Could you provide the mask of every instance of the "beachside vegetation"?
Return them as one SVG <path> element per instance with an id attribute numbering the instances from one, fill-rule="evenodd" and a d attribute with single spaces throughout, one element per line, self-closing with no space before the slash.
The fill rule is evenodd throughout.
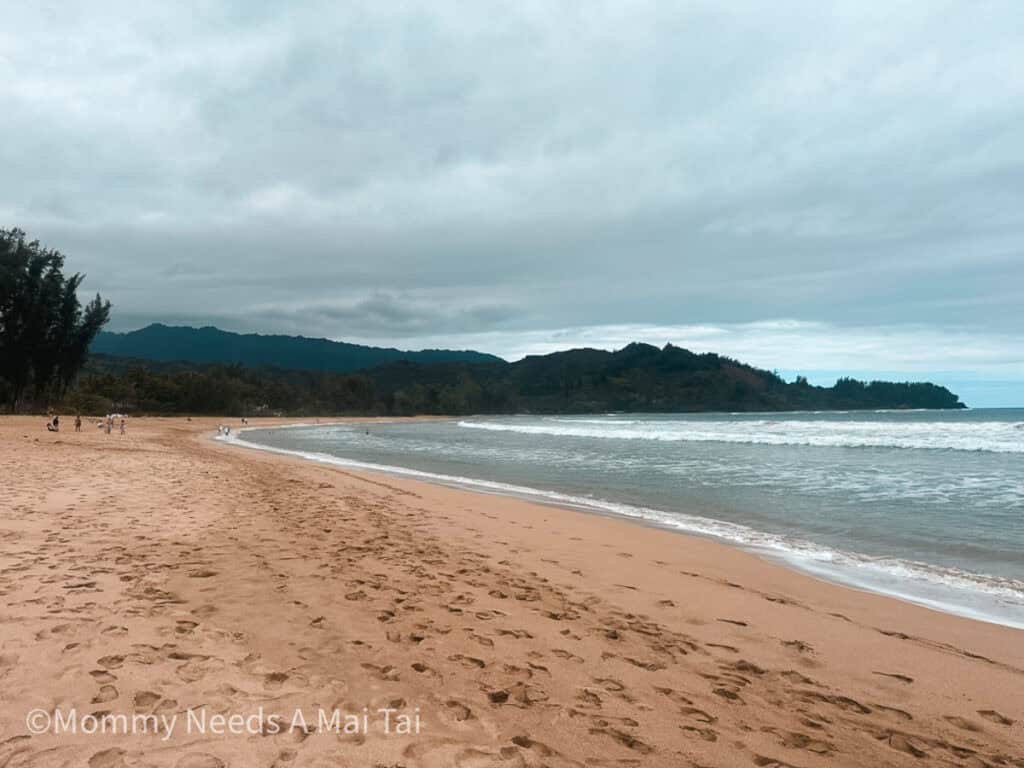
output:
<path id="1" fill-rule="evenodd" d="M 814 386 L 803 378 L 789 384 L 777 375 L 713 353 L 698 354 L 670 345 L 660 348 L 644 344 L 632 344 L 616 352 L 582 349 L 526 358 L 515 363 L 394 363 L 350 374 L 180 362 L 166 363 L 93 355 L 70 402 L 83 410 L 180 414 L 273 415 L 372 415 L 650 412 L 761 411 L 894 408 L 963 408 L 957 396 L 943 387 L 929 383 L 862 382 L 844 378 L 831 387 Z"/>
<path id="2" fill-rule="evenodd" d="M 38 240 L 28 240 L 25 231 L 14 229 L 0 229 L 0 402 L 13 411 L 28 405 L 44 406 L 63 397 L 71 386 L 86 360 L 90 344 L 109 318 L 111 304 L 97 295 L 83 306 L 77 294 L 85 276 L 80 273 L 64 275 L 65 256 L 59 251 L 43 247 Z"/>

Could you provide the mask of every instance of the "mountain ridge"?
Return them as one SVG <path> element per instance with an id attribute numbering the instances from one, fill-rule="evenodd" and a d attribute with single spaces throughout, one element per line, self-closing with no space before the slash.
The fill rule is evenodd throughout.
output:
<path id="1" fill-rule="evenodd" d="M 90 348 L 91 353 L 158 362 L 176 362 L 228 364 L 240 364 L 254 368 L 270 366 L 287 369 L 347 373 L 401 360 L 422 363 L 451 362 L 505 362 L 496 356 L 471 350 L 426 349 L 422 350 L 402 350 L 390 347 L 379 347 L 298 335 L 246 333 L 228 332 L 213 326 L 191 327 L 153 323 L 140 329 L 123 333 L 101 332 Z"/>
<path id="2" fill-rule="evenodd" d="M 835 410 L 903 408 L 953 409 L 965 407 L 956 395 L 944 387 L 928 382 L 865 382 L 842 377 L 831 388 L 812 385 L 802 378 L 789 383 L 776 374 L 715 353 L 697 353 L 669 344 L 661 348 L 636 342 L 614 351 L 587 348 L 530 356 L 511 364 L 499 358 L 427 362 L 398 358 L 374 367 L 346 373 L 292 369 L 280 366 L 248 367 L 235 363 L 152 362 L 98 354 L 88 363 L 78 390 L 83 396 L 99 398 L 87 408 L 111 407 L 128 412 L 320 415 L 435 415 L 541 413 L 662 412 Z"/>

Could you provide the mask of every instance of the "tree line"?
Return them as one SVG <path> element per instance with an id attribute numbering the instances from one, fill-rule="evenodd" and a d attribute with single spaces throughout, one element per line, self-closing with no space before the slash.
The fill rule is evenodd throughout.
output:
<path id="1" fill-rule="evenodd" d="M 637 343 L 617 352 L 575 350 L 503 364 L 427 364 L 397 363 L 349 374 L 223 365 L 150 362 L 98 355 L 91 358 L 67 404 L 70 409 L 99 413 L 114 411 L 130 413 L 258 416 L 470 414 L 749 411 L 905 408 L 961 408 L 959 399 L 945 388 L 929 383 L 864 382 L 844 378 L 831 387 L 814 386 L 802 378 L 790 384 L 775 375 L 714 354 L 696 354 L 670 345 L 661 349 Z"/>
<path id="2" fill-rule="evenodd" d="M 90 344 L 109 319 L 110 303 L 97 295 L 83 307 L 77 294 L 85 276 L 77 272 L 67 277 L 64 273 L 65 257 L 59 251 L 43 247 L 38 240 L 28 241 L 24 230 L 0 228 L 0 402 L 13 411 L 29 406 L 42 407 L 61 400 L 72 386 L 87 357 Z"/>

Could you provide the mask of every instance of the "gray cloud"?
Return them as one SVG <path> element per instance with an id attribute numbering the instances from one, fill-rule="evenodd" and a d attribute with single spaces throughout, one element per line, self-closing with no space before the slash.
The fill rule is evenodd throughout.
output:
<path id="1" fill-rule="evenodd" d="M 311 3 L 300 8 L 240 1 L 141 7 L 132 3 L 22 4 L 7 10 L 0 36 L 0 168 L 0 225 L 18 225 L 65 252 L 115 304 L 114 324 L 123 329 L 153 320 L 221 323 L 235 328 L 417 343 L 470 332 L 531 333 L 553 328 L 755 323 L 784 317 L 844 329 L 911 327 L 997 339 L 1024 332 L 1020 285 L 1024 284 L 1024 131 L 1024 57 L 1017 34 L 1024 16 L 1020 3 L 764 3 L 464 4 Z"/>
<path id="2" fill-rule="evenodd" d="M 267 306 L 258 308 L 259 314 L 290 326 L 298 333 L 303 328 L 315 327 L 326 324 L 336 324 L 342 328 L 359 328 L 362 333 L 374 336 L 381 334 L 404 338 L 432 333 L 459 333 L 471 329 L 497 324 L 515 315 L 517 311 L 514 307 L 505 307 L 492 304 L 475 305 L 471 303 L 450 304 L 434 304 L 385 293 L 380 293 L 349 303 L 332 303 L 313 305 L 301 303 L 294 306 Z M 237 325 L 240 318 L 234 317 L 232 324 Z"/>

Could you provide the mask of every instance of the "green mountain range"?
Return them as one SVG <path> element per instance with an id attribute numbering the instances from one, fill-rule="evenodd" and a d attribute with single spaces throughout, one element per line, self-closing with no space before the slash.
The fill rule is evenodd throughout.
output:
<path id="1" fill-rule="evenodd" d="M 863 382 L 844 377 L 831 387 L 813 386 L 803 379 L 788 383 L 773 373 L 712 353 L 697 354 L 669 344 L 662 348 L 635 343 L 615 352 L 582 348 L 509 362 L 478 352 L 434 350 L 410 353 L 305 338 L 232 334 L 214 329 L 189 329 L 151 326 L 131 334 L 105 334 L 96 345 L 69 405 L 86 410 L 164 413 L 327 415 L 413 415 L 418 414 L 757 411 L 913 408 L 964 408 L 957 395 L 933 383 Z"/>
<path id="2" fill-rule="evenodd" d="M 502 362 L 497 356 L 471 351 L 434 350 L 408 351 L 332 341 L 327 339 L 280 335 L 240 334 L 209 327 L 196 328 L 169 326 L 156 323 L 128 333 L 100 332 L 90 348 L 92 353 L 155 361 L 186 361 L 196 363 L 235 363 L 251 367 L 275 366 L 279 368 L 343 373 L 372 367 L 399 360 L 422 363 L 453 362 Z"/>

